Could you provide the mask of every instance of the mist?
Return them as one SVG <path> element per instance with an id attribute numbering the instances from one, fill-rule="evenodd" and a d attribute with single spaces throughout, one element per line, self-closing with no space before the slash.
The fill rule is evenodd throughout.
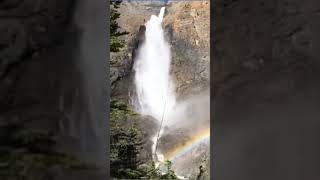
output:
<path id="1" fill-rule="evenodd" d="M 167 38 L 166 39 L 162 25 L 163 17 L 165 13 L 165 7 L 162 7 L 158 16 L 152 15 L 145 25 L 146 26 L 145 41 L 140 48 L 138 57 L 135 60 L 134 68 L 135 72 L 136 99 L 134 106 L 140 114 L 149 115 L 157 119 L 160 125 L 158 132 L 154 132 L 155 134 L 152 139 L 153 144 L 152 151 L 155 160 L 162 159 L 162 154 L 157 151 L 157 147 L 158 141 L 164 134 L 172 132 L 182 132 L 183 136 L 188 137 L 192 137 L 201 131 L 210 127 L 210 98 L 209 90 L 204 91 L 197 94 L 188 96 L 178 102 L 176 99 L 175 84 L 173 80 L 172 74 L 170 74 L 171 56 L 171 48 Z M 184 143 L 181 139 L 173 137 L 170 141 L 176 144 Z"/>
<path id="2" fill-rule="evenodd" d="M 138 103 L 134 105 L 141 114 L 150 115 L 152 116 L 160 122 L 165 114 L 165 113 L 170 111 L 175 104 L 174 84 L 173 83 L 169 73 L 170 71 L 171 56 L 170 53 L 170 47 L 169 43 L 165 40 L 164 31 L 162 27 L 162 21 L 166 7 L 162 7 L 158 16 L 152 15 L 150 19 L 146 24 L 145 41 L 139 51 L 139 56 L 136 58 L 134 66 L 135 74 L 135 81 Z"/>

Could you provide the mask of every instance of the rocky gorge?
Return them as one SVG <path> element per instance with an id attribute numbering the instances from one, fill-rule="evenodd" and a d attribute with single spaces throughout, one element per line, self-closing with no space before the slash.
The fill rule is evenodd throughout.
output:
<path id="1" fill-rule="evenodd" d="M 194 103 L 188 106 L 206 106 L 207 112 L 203 116 L 194 122 L 202 124 L 202 128 L 209 126 L 209 95 L 208 95 L 210 84 L 210 22 L 210 5 L 208 0 L 201 2 L 175 2 L 167 4 L 163 24 L 167 40 L 171 46 L 171 75 L 174 79 L 176 87 L 175 91 L 179 100 L 189 99 L 189 101 Z M 145 23 L 153 15 L 158 14 L 160 9 L 163 5 L 162 3 L 152 2 L 122 2 L 119 9 L 120 17 L 117 22 L 123 31 L 129 32 L 129 34 L 122 37 L 128 45 L 119 52 L 111 52 L 111 69 L 110 76 L 112 87 L 111 98 L 131 106 L 135 97 L 135 92 L 133 64 L 140 47 L 144 40 Z M 180 126 L 165 127 L 165 129 L 171 129 L 171 131 L 166 131 L 164 138 L 159 140 L 159 148 L 165 152 L 188 141 L 191 126 L 189 124 L 184 127 Z M 149 125 L 141 129 L 144 134 L 144 138 L 150 146 L 151 139 L 157 131 L 151 129 L 157 129 L 159 125 L 157 121 L 153 120 L 154 123 L 150 123 L 150 118 L 145 118 L 141 117 L 135 120 L 140 124 L 145 124 L 149 121 Z M 141 152 L 145 162 L 152 160 L 151 156 L 150 147 L 145 146 Z M 194 164 L 199 164 L 192 167 L 188 167 L 192 172 L 193 176 L 197 175 L 199 170 L 200 160 L 195 160 Z M 206 155 L 207 159 L 203 161 L 207 178 L 209 177 L 209 155 Z M 205 94 L 200 101 L 191 100 L 193 96 L 200 94 Z M 182 121 L 191 121 L 186 119 L 180 120 L 180 124 L 186 124 Z M 135 121 L 130 116 L 129 121 Z M 185 131 L 182 134 L 177 132 Z M 168 138 L 172 140 L 167 142 Z"/>
<path id="2" fill-rule="evenodd" d="M 213 180 L 250 180 L 289 179 L 294 180 L 319 179 L 319 101 L 319 52 L 320 38 L 319 13 L 320 5 L 318 0 L 301 1 L 297 0 L 216 0 L 211 2 L 211 53 L 211 115 L 214 122 L 213 153 Z M 92 162 L 101 170 L 91 172 L 65 171 L 60 166 L 55 164 L 45 171 L 25 178 L 32 180 L 65 179 L 104 179 L 108 168 L 106 162 L 108 151 L 107 124 L 108 106 L 106 100 L 109 95 L 106 85 L 112 84 L 112 97 L 125 103 L 130 102 L 128 94 L 134 95 L 134 89 L 130 89 L 131 68 L 136 50 L 144 37 L 138 34 L 144 32 L 143 22 L 152 14 L 157 14 L 161 4 L 151 6 L 123 4 L 119 23 L 123 29 L 130 32 L 130 36 L 125 37 L 129 43 L 127 49 L 118 54 L 111 54 L 111 78 L 105 60 L 109 61 L 106 31 L 106 11 L 109 7 L 101 1 L 93 0 L 80 6 L 87 1 L 47 0 L 1 0 L 0 5 L 0 113 L 1 161 L 0 178 L 4 179 L 5 161 L 9 152 L 27 157 L 23 162 L 28 162 L 10 172 L 16 175 L 30 163 L 28 154 L 23 154 L 26 150 L 24 146 L 12 147 L 12 142 L 8 143 L 8 137 L 19 135 L 21 129 L 34 129 L 48 131 L 56 136 L 57 143 L 49 149 L 69 151 L 81 159 Z M 202 20 L 193 22 L 193 19 L 200 19 L 208 15 L 196 7 L 189 13 L 184 14 L 183 8 L 191 8 L 173 4 L 168 9 L 165 24 L 169 40 L 181 47 L 195 47 L 208 45 L 208 35 Z M 203 52 L 194 48 L 192 52 L 174 51 L 176 67 L 171 70 L 175 72 L 181 99 L 206 88 L 208 81 L 207 74 L 209 66 L 205 67 L 208 52 Z M 147 138 L 156 126 L 156 121 L 139 119 L 146 127 L 150 128 L 150 132 L 144 132 Z M 180 38 L 187 31 L 195 38 Z M 84 48 L 91 54 L 82 60 Z M 180 18 L 169 18 L 168 13 L 174 14 Z M 196 55 L 202 63 L 197 64 L 194 60 Z M 192 86 L 196 84 L 201 84 L 199 89 Z M 135 18 L 130 17 L 129 13 L 136 14 Z M 12 130 L 12 128 L 19 125 L 20 129 Z M 194 76 L 195 71 L 202 75 Z M 189 138 L 181 135 L 182 140 Z"/>

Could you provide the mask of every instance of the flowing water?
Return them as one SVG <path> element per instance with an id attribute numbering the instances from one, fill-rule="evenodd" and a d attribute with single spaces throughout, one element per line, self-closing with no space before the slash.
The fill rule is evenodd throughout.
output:
<path id="1" fill-rule="evenodd" d="M 135 69 L 135 82 L 138 102 L 135 105 L 138 111 L 139 112 L 144 115 L 149 115 L 155 118 L 161 123 L 162 119 L 165 124 L 166 122 L 166 116 L 172 109 L 175 105 L 176 101 L 174 91 L 174 84 L 170 76 L 170 66 L 171 62 L 170 45 L 165 38 L 162 22 L 165 11 L 165 7 L 162 7 L 158 16 L 152 15 L 150 19 L 146 24 L 145 41 L 140 48 L 138 57 L 135 60 L 134 71 Z M 154 155 L 156 152 L 157 134 L 152 140 L 154 145 L 152 149 Z M 162 132 L 160 131 L 160 136 Z"/>
<path id="2" fill-rule="evenodd" d="M 134 105 L 139 113 L 143 115 L 148 115 L 158 120 L 160 125 L 159 132 L 155 132 L 155 135 L 152 139 L 153 144 L 152 149 L 153 159 L 163 174 L 167 171 L 162 161 L 169 160 L 173 162 L 181 156 L 185 157 L 185 154 L 189 153 L 203 141 L 208 142 L 210 134 L 208 128 L 203 129 L 200 124 L 197 125 L 198 129 L 194 127 L 198 134 L 189 134 L 192 138 L 182 146 L 178 146 L 173 149 L 172 152 L 161 152 L 157 146 L 157 142 L 162 135 L 164 127 L 175 128 L 179 127 L 188 129 L 187 126 L 195 126 L 195 121 L 199 122 L 203 122 L 203 120 L 208 119 L 209 105 L 204 101 L 199 97 L 205 97 L 206 101 L 208 99 L 206 95 L 202 94 L 197 98 L 191 98 L 185 99 L 181 102 L 177 102 L 176 99 L 174 83 L 170 75 L 171 58 L 170 45 L 166 40 L 162 23 L 165 12 L 165 7 L 162 7 L 158 16 L 152 15 L 145 25 L 146 29 L 145 34 L 145 40 L 141 46 L 134 64 L 135 76 L 135 85 L 137 98 Z M 181 171 L 181 167 L 185 167 L 183 162 L 179 161 L 181 163 L 174 163 L 179 170 L 178 174 L 190 174 L 190 172 Z M 198 164 L 190 164 L 187 166 L 192 166 L 199 167 Z M 186 179 L 182 176 L 179 176 L 180 179 Z M 196 160 L 192 160 L 192 162 L 196 162 Z M 203 132 L 206 132 L 203 137 Z"/>

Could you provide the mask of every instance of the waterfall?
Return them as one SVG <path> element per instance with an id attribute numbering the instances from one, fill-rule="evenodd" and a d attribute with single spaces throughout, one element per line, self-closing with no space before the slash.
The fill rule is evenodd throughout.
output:
<path id="1" fill-rule="evenodd" d="M 176 101 L 174 91 L 174 84 L 170 76 L 170 67 L 171 61 L 170 48 L 170 44 L 166 41 L 163 28 L 162 27 L 162 22 L 165 11 L 165 7 L 162 7 L 158 16 L 152 15 L 150 19 L 146 24 L 145 40 L 140 49 L 138 57 L 135 60 L 134 68 L 135 72 L 135 81 L 137 97 L 137 102 L 135 105 L 139 113 L 152 116 L 160 122 L 163 120 L 164 124 L 166 120 L 166 114 L 170 113 L 171 109 L 175 106 Z M 157 135 L 152 139 L 154 143 L 153 149 L 153 153 L 155 153 L 155 146 L 157 139 Z"/>

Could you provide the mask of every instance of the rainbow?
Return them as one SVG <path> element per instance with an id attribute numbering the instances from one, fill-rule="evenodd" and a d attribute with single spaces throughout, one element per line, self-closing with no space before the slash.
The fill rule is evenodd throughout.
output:
<path id="1" fill-rule="evenodd" d="M 200 144 L 206 141 L 210 140 L 210 130 L 209 128 L 202 131 L 195 136 L 193 137 L 183 145 L 176 148 L 171 151 L 167 152 L 164 156 L 165 158 L 163 159 L 167 160 L 174 161 L 178 158 L 184 155 Z"/>

